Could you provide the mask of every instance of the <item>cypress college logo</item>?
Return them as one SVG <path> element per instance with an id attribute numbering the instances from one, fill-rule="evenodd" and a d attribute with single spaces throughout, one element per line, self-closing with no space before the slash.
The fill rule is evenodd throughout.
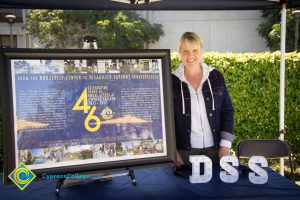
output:
<path id="1" fill-rule="evenodd" d="M 36 176 L 22 161 L 17 168 L 16 168 L 10 173 L 8 177 L 14 182 L 14 184 L 18 186 L 20 190 L 24 190 L 36 177 Z"/>

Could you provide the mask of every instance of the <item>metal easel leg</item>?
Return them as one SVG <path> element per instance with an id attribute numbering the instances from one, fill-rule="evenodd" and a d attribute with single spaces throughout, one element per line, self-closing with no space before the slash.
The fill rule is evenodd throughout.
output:
<path id="1" fill-rule="evenodd" d="M 129 176 L 130 176 L 132 180 L 132 184 L 135 185 L 136 185 L 136 181 L 134 173 L 135 172 L 131 169 L 129 169 L 128 177 Z"/>
<path id="2" fill-rule="evenodd" d="M 65 179 L 66 178 L 61 178 L 57 180 L 55 194 L 57 196 L 59 196 L 59 194 L 61 186 L 63 183 Z"/>

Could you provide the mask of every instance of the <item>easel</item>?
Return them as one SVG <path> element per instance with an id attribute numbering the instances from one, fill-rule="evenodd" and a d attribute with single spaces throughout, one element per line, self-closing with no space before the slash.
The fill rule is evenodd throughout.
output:
<path id="1" fill-rule="evenodd" d="M 127 171 L 128 169 L 128 172 L 114 174 L 104 175 L 95 174 L 91 175 L 89 179 L 87 180 L 99 180 L 104 179 L 117 177 L 122 176 L 130 176 L 132 183 L 135 187 L 136 183 L 136 181 L 133 169 L 126 168 Z M 60 191 L 61 187 L 63 184 L 66 178 L 62 178 L 58 179 L 56 184 L 55 195 L 58 196 L 59 196 Z"/>

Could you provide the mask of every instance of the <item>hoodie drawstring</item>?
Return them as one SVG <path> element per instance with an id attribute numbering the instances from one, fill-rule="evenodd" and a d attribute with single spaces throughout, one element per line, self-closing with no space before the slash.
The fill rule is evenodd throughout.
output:
<path id="1" fill-rule="evenodd" d="M 185 114 L 185 103 L 183 90 L 182 81 L 180 82 L 181 84 L 181 89 L 182 105 L 182 114 Z M 211 85 L 209 78 L 206 80 L 208 80 L 208 84 L 209 86 L 212 99 L 212 110 L 215 110 L 215 106 L 214 101 L 213 93 Z"/>
<path id="2" fill-rule="evenodd" d="M 208 84 L 210 89 L 212 100 L 212 110 L 215 110 L 214 100 L 213 93 L 211 85 L 209 78 L 206 80 L 208 80 Z"/>
<path id="3" fill-rule="evenodd" d="M 181 82 L 181 89 L 182 103 L 182 114 L 185 114 L 185 103 L 183 90 L 182 81 Z"/>

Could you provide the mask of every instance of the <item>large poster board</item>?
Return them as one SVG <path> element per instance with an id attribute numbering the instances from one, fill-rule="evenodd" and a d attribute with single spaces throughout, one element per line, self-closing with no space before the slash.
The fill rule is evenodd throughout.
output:
<path id="1" fill-rule="evenodd" d="M 2 88 L 4 143 L 4 178 L 22 162 L 37 175 L 47 172 L 60 173 L 133 167 L 173 162 L 175 157 L 175 146 L 174 139 L 170 76 L 170 59 L 168 50 L 106 51 L 92 50 L 24 50 L 11 49 L 2 52 L 1 81 Z"/>

